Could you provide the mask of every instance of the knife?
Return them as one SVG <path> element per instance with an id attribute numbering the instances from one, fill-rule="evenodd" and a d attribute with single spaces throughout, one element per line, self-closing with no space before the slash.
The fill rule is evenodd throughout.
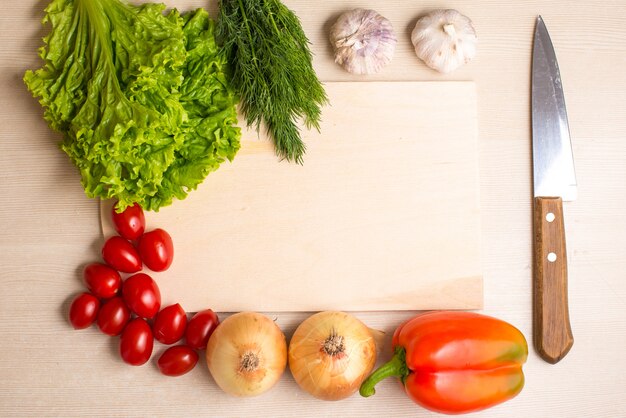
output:
<path id="1" fill-rule="evenodd" d="M 543 19 L 539 16 L 536 22 L 533 47 L 532 68 L 532 142 L 534 195 L 533 222 L 534 244 L 534 284 L 533 333 L 535 349 L 542 358 L 552 364 L 556 363 L 568 353 L 574 342 L 569 319 L 568 305 L 566 244 L 563 214 L 563 201 L 574 201 L 577 196 L 577 186 L 567 117 L 561 78 L 554 49 Z"/>

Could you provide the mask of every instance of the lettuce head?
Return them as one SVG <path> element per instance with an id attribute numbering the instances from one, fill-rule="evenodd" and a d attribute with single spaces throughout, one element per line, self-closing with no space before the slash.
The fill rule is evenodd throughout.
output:
<path id="1" fill-rule="evenodd" d="M 118 0 L 52 0 L 47 7 L 43 22 L 52 26 L 40 51 L 43 67 L 35 71 L 27 71 L 23 80 L 44 108 L 44 116 L 50 127 L 64 135 L 60 146 L 80 171 L 82 185 L 89 197 L 118 199 L 118 210 L 137 203 L 147 210 L 155 210 L 172 203 L 174 198 L 183 199 L 225 160 L 232 160 L 240 146 L 240 130 L 237 126 L 236 97 L 226 78 L 227 62 L 214 40 L 214 24 L 205 10 L 201 9 L 182 15 L 175 9 L 167 11 L 163 4 L 146 3 L 135 7 Z"/>

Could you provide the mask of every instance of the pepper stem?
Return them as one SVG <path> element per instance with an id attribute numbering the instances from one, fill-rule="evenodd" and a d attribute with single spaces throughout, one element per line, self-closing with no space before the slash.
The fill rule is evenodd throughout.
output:
<path id="1" fill-rule="evenodd" d="M 403 382 L 409 374 L 409 371 L 406 364 L 406 352 L 403 347 L 397 346 L 394 354 L 390 361 L 384 364 L 374 371 L 362 384 L 359 391 L 360 395 L 364 397 L 368 397 L 375 394 L 375 385 L 384 379 L 393 376 L 399 377 Z"/>

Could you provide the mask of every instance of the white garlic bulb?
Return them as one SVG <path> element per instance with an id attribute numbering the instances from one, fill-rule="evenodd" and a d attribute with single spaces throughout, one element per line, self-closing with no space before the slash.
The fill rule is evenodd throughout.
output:
<path id="1" fill-rule="evenodd" d="M 397 40 L 391 22 L 373 10 L 355 9 L 341 15 L 330 29 L 330 38 L 335 54 L 335 62 L 339 64 L 350 73 L 357 74 L 365 74 L 376 73 L 392 60 Z"/>
<path id="2" fill-rule="evenodd" d="M 446 10 L 436 10 L 419 19 L 411 35 L 411 39 L 418 57 L 424 61 L 428 66 L 442 73 L 450 72 L 473 59 L 476 53 L 477 36 L 470 19 L 455 10 L 448 9 Z"/>

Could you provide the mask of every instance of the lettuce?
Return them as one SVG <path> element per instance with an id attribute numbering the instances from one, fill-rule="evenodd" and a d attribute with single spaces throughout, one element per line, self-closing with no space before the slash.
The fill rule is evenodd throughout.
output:
<path id="1" fill-rule="evenodd" d="M 176 10 L 165 11 L 165 5 L 148 3 L 138 6 L 123 3 L 119 0 L 53 0 L 47 7 L 43 22 L 52 24 L 40 53 L 45 65 L 36 71 L 27 71 L 23 80 L 44 108 L 44 116 L 50 127 L 63 134 L 61 147 L 80 171 L 82 184 L 88 197 L 116 198 L 120 209 L 138 202 L 145 210 L 156 210 L 172 203 L 173 199 L 183 199 L 226 159 L 232 160 L 239 149 L 240 129 L 236 127 L 236 96 L 226 80 L 226 57 L 219 51 L 214 38 L 214 23 L 203 8 L 183 15 Z"/>

